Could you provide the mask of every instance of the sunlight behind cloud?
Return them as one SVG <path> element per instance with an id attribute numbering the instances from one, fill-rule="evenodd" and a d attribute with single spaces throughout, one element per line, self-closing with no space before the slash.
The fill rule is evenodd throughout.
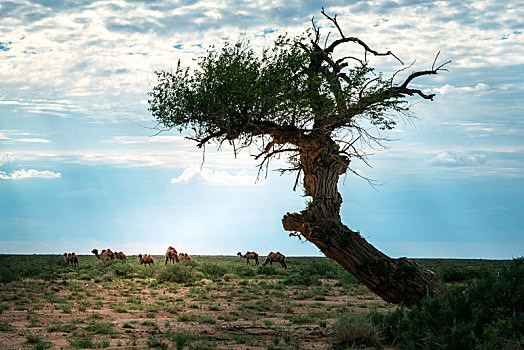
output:
<path id="1" fill-rule="evenodd" d="M 21 170 L 17 170 L 12 172 L 8 174 L 4 171 L 0 171 L 0 179 L 5 180 L 14 180 L 28 178 L 60 178 L 62 173 L 57 173 L 50 171 L 40 171 L 33 169 L 27 170 L 23 169 Z"/>
<path id="2" fill-rule="evenodd" d="M 452 167 L 463 166 L 471 166 L 480 165 L 486 163 L 486 159 L 484 155 L 480 154 L 461 152 L 450 151 L 437 154 L 435 157 L 431 158 L 428 162 L 430 165 L 441 166 L 448 166 Z"/>
<path id="3" fill-rule="evenodd" d="M 197 167 L 193 167 L 189 168 L 186 168 L 180 176 L 171 179 L 171 183 L 204 183 L 213 185 L 232 186 L 242 186 L 265 185 L 265 180 L 260 178 L 257 181 L 256 176 L 248 175 L 246 171 L 244 170 L 239 171 L 236 175 L 232 175 L 228 172 L 219 170 L 215 171 L 205 168 L 201 170 Z"/>
<path id="4" fill-rule="evenodd" d="M 3 152 L 5 153 L 0 153 L 0 166 L 1 166 L 13 160 L 14 159 L 13 154 L 8 152 Z"/>

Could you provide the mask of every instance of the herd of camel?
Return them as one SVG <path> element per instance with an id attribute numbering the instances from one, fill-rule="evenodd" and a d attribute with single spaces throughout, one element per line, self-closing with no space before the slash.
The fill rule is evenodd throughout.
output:
<path id="1" fill-rule="evenodd" d="M 94 249 L 90 252 L 95 255 L 97 259 L 104 260 L 114 260 L 116 259 L 126 261 L 126 255 L 122 252 L 114 252 L 109 249 L 105 249 L 99 254 L 98 249 Z M 174 247 L 169 246 L 165 254 L 165 264 L 178 262 L 181 260 L 191 260 L 191 257 L 186 253 L 178 253 Z M 287 265 L 285 262 L 285 256 L 279 252 L 270 252 L 267 257 L 263 265 L 264 266 L 268 264 L 272 265 L 273 261 L 279 263 L 287 270 Z M 250 264 L 250 260 L 255 260 L 255 266 L 259 266 L 258 253 L 249 251 L 244 254 L 240 252 L 237 253 L 240 259 L 245 258 L 249 266 Z M 63 255 L 65 258 L 67 266 L 75 267 L 79 265 L 77 255 L 74 253 L 64 253 Z M 152 256 L 147 254 L 139 254 L 138 256 L 140 265 L 154 265 L 154 261 Z"/>

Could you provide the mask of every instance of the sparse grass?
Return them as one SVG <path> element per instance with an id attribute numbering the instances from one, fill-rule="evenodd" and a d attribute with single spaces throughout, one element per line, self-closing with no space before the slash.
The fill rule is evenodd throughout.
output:
<path id="1" fill-rule="evenodd" d="M 139 266 L 137 257 L 129 257 L 127 263 L 97 261 L 94 256 L 80 256 L 80 267 L 73 269 L 65 267 L 52 257 L 30 256 L 0 256 L 0 261 L 9 261 L 4 267 L 0 265 L 0 276 L 8 276 L 9 282 L 0 282 L 0 330 L 19 342 L 11 348 L 30 347 L 45 349 L 52 345 L 45 342 L 46 333 L 64 332 L 70 347 L 109 347 L 109 337 L 117 347 L 194 349 L 219 347 L 224 348 L 236 344 L 274 349 L 289 349 L 300 348 L 301 344 L 293 340 L 301 329 L 308 328 L 318 336 L 313 346 L 322 348 L 332 341 L 327 335 L 333 330 L 337 315 L 384 308 L 394 310 L 394 306 L 384 303 L 375 297 L 362 285 L 335 263 L 324 258 L 289 258 L 287 271 L 277 265 L 262 267 L 248 266 L 234 257 L 196 257 L 190 262 L 164 266 L 163 257 L 155 256 L 156 265 L 149 267 Z M 421 261 L 444 280 L 459 285 L 470 283 L 467 278 L 481 279 L 485 270 L 501 271 L 504 263 L 479 261 L 458 262 L 432 261 Z M 492 339 L 505 336 L 518 322 L 513 320 L 490 324 L 486 329 L 490 344 L 501 345 Z M 280 330 L 275 336 L 239 334 L 243 327 L 262 327 Z M 387 324 L 392 335 L 393 318 L 373 316 L 378 320 L 374 327 Z M 181 328 L 204 329 L 209 333 L 199 335 L 180 332 Z M 35 335 L 36 327 L 43 327 L 45 333 Z M 214 328 L 222 330 L 212 342 Z M 388 336 L 384 345 L 391 344 L 395 339 Z M 15 267 L 14 272 L 5 271 L 5 266 Z M 357 322 L 369 328 L 366 320 Z M 24 259 L 35 260 L 21 265 Z M 387 315 L 383 311 L 373 315 Z M 41 262 L 52 262 L 44 267 Z M 218 323 L 226 327 L 213 327 Z M 47 317 L 40 317 L 42 311 Z M 145 337 L 144 331 L 151 332 Z M 132 314 L 135 320 L 128 319 Z"/>
<path id="2" fill-rule="evenodd" d="M 381 339 L 379 330 L 366 315 L 360 314 L 343 314 L 337 321 L 332 328 L 335 349 L 357 348 L 364 347 L 375 347 L 379 345 Z"/>
<path id="3" fill-rule="evenodd" d="M 94 334 L 106 334 L 111 335 L 116 333 L 111 323 L 103 322 L 92 322 L 85 327 L 84 326 L 84 330 Z"/>

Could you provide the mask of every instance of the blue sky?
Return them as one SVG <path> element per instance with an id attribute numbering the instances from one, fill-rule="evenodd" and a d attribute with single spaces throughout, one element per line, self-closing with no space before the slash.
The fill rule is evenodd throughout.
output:
<path id="1" fill-rule="evenodd" d="M 449 73 L 418 80 L 417 87 L 437 94 L 435 101 L 418 101 L 412 108 L 418 118 L 402 122 L 387 136 L 393 139 L 386 150 L 378 150 L 369 158 L 373 168 L 354 162 L 352 166 L 382 185 L 374 189 L 353 174 L 341 178 L 342 220 L 387 254 L 396 257 L 510 258 L 524 255 L 524 39 L 524 7 L 522 1 L 353 1 L 349 2 L 255 1 L 74 1 L 31 0 L 23 3 L 0 0 L 0 253 L 88 253 L 92 248 L 122 250 L 129 254 L 162 254 L 169 244 L 192 254 L 230 254 L 251 249 L 263 254 L 278 250 L 287 255 L 321 255 L 315 246 L 289 237 L 280 224 L 283 214 L 305 208 L 301 188 L 293 193 L 294 178 L 270 171 L 267 178 L 256 181 L 256 163 L 247 151 L 236 158 L 227 148 L 219 152 L 208 146 L 203 169 L 201 151 L 175 131 L 153 136 L 155 124 L 147 110 L 147 93 L 155 83 L 154 71 L 172 69 L 179 58 L 191 68 L 208 47 L 247 37 L 258 52 L 282 33 L 299 34 L 308 28 L 313 15 L 320 27 L 330 30 L 319 14 L 322 6 L 337 17 L 346 34 L 361 38 L 376 50 L 390 50 L 418 70 L 430 68 L 438 50 L 442 61 L 450 60 Z M 394 59 L 380 58 L 372 62 L 387 73 L 402 68 Z"/>

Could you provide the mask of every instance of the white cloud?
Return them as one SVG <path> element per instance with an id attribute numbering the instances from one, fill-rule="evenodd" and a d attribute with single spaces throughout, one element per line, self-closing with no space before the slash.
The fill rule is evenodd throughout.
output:
<path id="1" fill-rule="evenodd" d="M 51 141 L 46 139 L 38 138 L 23 138 L 21 139 L 20 139 L 15 140 L 21 142 L 36 143 L 51 143 Z"/>
<path id="2" fill-rule="evenodd" d="M 236 175 L 232 175 L 228 172 L 219 170 L 215 171 L 205 168 L 201 170 L 197 167 L 190 168 L 186 168 L 180 176 L 171 179 L 171 183 L 205 183 L 214 185 L 233 186 L 252 186 L 256 184 L 262 185 L 266 184 L 263 178 L 259 178 L 257 182 L 256 176 L 248 175 L 246 171 L 244 170 L 239 171 Z"/>
<path id="3" fill-rule="evenodd" d="M 0 153 L 0 166 L 1 166 L 7 163 L 12 161 L 14 158 L 12 153 L 8 152 L 3 152 L 5 153 Z"/>
<path id="4" fill-rule="evenodd" d="M 0 171 L 0 179 L 5 180 L 14 180 L 26 178 L 60 178 L 62 173 L 57 173 L 50 171 L 40 171 L 33 169 L 27 170 L 23 169 L 21 170 L 17 170 L 12 172 L 8 174 L 4 171 Z"/>
<path id="5" fill-rule="evenodd" d="M 458 87 L 448 84 L 445 85 L 439 88 L 432 89 L 435 91 L 441 94 L 447 94 L 461 92 L 469 93 L 470 92 L 484 92 L 489 91 L 490 87 L 486 84 L 482 83 L 479 83 L 472 87 L 466 86 L 462 87 Z"/>
<path id="6" fill-rule="evenodd" d="M 107 143 L 132 144 L 158 143 L 167 143 L 184 142 L 188 143 L 186 139 L 182 136 L 170 135 L 162 136 L 164 135 L 158 135 L 154 136 L 115 136 L 111 139 L 102 141 L 102 142 Z"/>
<path id="7" fill-rule="evenodd" d="M 472 166 L 481 165 L 485 163 L 486 159 L 484 155 L 475 153 L 470 153 L 454 151 L 446 151 L 438 154 L 434 157 L 428 160 L 428 164 L 435 166 L 447 166 L 451 167 L 468 166 Z"/>

